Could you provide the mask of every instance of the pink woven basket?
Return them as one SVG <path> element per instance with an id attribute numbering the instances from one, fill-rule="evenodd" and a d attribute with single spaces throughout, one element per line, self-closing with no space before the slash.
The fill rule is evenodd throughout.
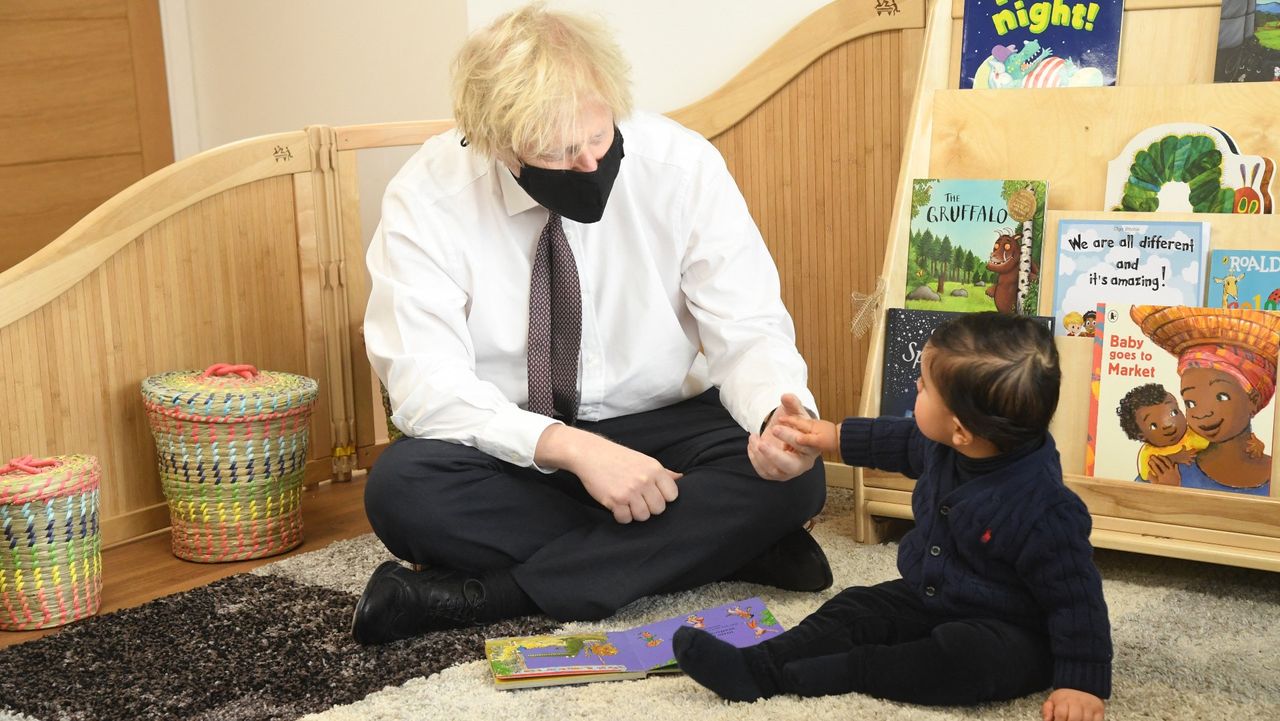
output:
<path id="1" fill-rule="evenodd" d="M 314 380 L 294 374 L 262 371 L 247 365 L 218 364 L 202 371 L 178 371 L 154 375 L 143 380 L 142 391 L 157 450 L 158 468 L 170 511 L 172 552 L 180 558 L 202 562 L 234 561 L 269 556 L 290 550 L 302 542 L 301 494 L 308 450 L 310 413 L 319 388 Z"/>
<path id="2" fill-rule="evenodd" d="M 84 455 L 70 455 L 38 460 L 29 456 L 12 459 L 0 468 L 0 523 L 3 527 L 5 549 L 0 552 L 0 630 L 32 630 L 61 625 L 95 614 L 100 605 L 102 583 L 98 513 L 100 466 L 96 458 Z"/>

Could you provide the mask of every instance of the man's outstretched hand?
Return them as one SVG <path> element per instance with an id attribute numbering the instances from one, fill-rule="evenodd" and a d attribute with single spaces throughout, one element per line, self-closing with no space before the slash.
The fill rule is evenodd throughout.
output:
<path id="1" fill-rule="evenodd" d="M 820 454 L 815 448 L 792 446 L 767 430 L 776 424 L 788 425 L 812 419 L 796 395 L 787 393 L 782 396 L 781 404 L 773 413 L 761 434 L 751 433 L 748 442 L 748 456 L 755 470 L 762 478 L 778 481 L 789 480 L 811 469 Z"/>

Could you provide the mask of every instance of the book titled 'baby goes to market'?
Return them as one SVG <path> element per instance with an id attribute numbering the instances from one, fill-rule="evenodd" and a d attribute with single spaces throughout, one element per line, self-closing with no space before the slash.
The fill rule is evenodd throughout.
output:
<path id="1" fill-rule="evenodd" d="M 705 609 L 620 631 L 570 633 L 486 639 L 485 651 L 497 688 L 510 689 L 642 678 L 653 673 L 679 673 L 672 647 L 672 636 L 682 625 L 698 628 L 740 648 L 753 645 L 779 634 L 784 630 L 760 598 L 752 598 Z"/>

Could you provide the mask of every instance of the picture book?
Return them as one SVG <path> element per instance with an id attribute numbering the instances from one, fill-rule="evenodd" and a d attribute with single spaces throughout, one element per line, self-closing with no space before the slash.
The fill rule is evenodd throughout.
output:
<path id="1" fill-rule="evenodd" d="M 1103 303 L 1096 309 L 1101 320 L 1094 344 L 1094 381 L 1089 424 L 1086 473 L 1096 477 L 1184 488 L 1270 496 L 1274 397 L 1280 313 L 1255 310 Z"/>
<path id="2" fill-rule="evenodd" d="M 1210 256 L 1204 305 L 1212 307 L 1272 310 L 1280 310 L 1280 251 L 1250 250 L 1213 250 Z"/>
<path id="3" fill-rule="evenodd" d="M 915 179 L 913 185 L 904 306 L 911 309 L 970 312 L 997 311 L 1004 313 L 1036 314 L 1039 300 L 1039 273 L 1047 189 L 1044 180 Z"/>
<path id="4" fill-rule="evenodd" d="M 959 312 L 914 310 L 898 308 L 887 308 L 885 318 L 885 341 L 883 361 L 880 414 L 904 417 L 912 417 L 917 391 L 916 382 L 920 375 L 921 353 L 932 332 L 944 321 L 963 314 Z M 1035 317 L 1052 331 L 1054 322 L 1051 317 Z"/>
<path id="5" fill-rule="evenodd" d="M 1201 305 L 1210 228 L 1207 223 L 1191 221 L 1169 222 L 1076 220 L 1063 218 L 1059 223 L 1053 310 L 1058 336 L 1093 336 L 1097 303 L 1102 302 L 1169 305 Z"/>
<path id="6" fill-rule="evenodd" d="M 1241 152 L 1231 135 L 1219 128 L 1199 123 L 1179 122 L 1158 125 L 1139 131 L 1108 164 L 1103 208 L 1116 211 L 1226 213 L 1272 213 L 1274 206 L 1271 185 L 1275 172 L 1275 162 L 1270 158 Z"/>
<path id="7" fill-rule="evenodd" d="M 1280 82 L 1280 3 L 1275 0 L 1223 0 L 1221 11 L 1214 76 L 1215 82 Z"/>
<path id="8" fill-rule="evenodd" d="M 683 626 L 700 628 L 737 647 L 752 646 L 784 630 L 760 598 L 754 597 L 619 631 L 576 633 L 488 639 L 485 643 L 485 652 L 497 688 L 509 689 L 641 678 L 649 674 L 679 672 L 670 641 L 676 630 Z"/>
<path id="9" fill-rule="evenodd" d="M 1013 88 L 1092 87 L 1114 85 L 1116 81 L 1124 0 L 1098 0 L 1094 2 L 1074 2 L 1067 0 L 964 0 L 960 88 L 998 89 Z"/>

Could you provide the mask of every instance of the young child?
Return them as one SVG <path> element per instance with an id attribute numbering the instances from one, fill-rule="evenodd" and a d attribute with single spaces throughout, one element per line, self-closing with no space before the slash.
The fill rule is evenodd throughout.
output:
<path id="1" fill-rule="evenodd" d="M 1122 398 L 1116 409 L 1122 429 L 1130 439 L 1142 442 L 1137 460 L 1138 480 L 1152 482 L 1152 458 L 1158 456 L 1165 457 L 1173 464 L 1190 463 L 1199 452 L 1208 447 L 1210 442 L 1190 427 L 1175 397 L 1160 384 L 1152 383 L 1134 387 Z M 1252 433 L 1245 449 L 1249 456 L 1260 459 L 1265 452 L 1265 445 Z"/>
<path id="2" fill-rule="evenodd" d="M 965 705 L 1017 697 L 1053 686 L 1042 710 L 1044 720 L 1101 721 L 1111 689 L 1112 648 L 1107 610 L 1088 538 L 1092 521 L 1082 501 L 1063 484 L 1060 459 L 1047 428 L 1057 404 L 1061 376 L 1051 332 L 1029 318 L 986 313 L 962 315 L 936 329 L 924 349 L 914 418 L 847 418 L 840 426 L 816 419 L 768 430 L 787 443 L 841 453 L 846 463 L 902 473 L 917 480 L 912 502 L 916 525 L 899 543 L 898 566 L 903 578 L 872 586 L 847 588 L 792 629 L 751 648 L 738 649 L 701 630 L 682 628 L 672 641 L 681 670 L 726 699 L 747 701 L 785 693 L 813 696 L 857 692 L 892 700 L 924 704 Z"/>

